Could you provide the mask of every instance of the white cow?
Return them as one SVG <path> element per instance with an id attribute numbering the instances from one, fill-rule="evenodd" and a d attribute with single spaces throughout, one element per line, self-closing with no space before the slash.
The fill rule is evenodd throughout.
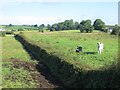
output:
<path id="1" fill-rule="evenodd" d="M 104 44 L 100 42 L 96 44 L 98 44 L 98 53 L 101 54 L 103 52 Z"/>

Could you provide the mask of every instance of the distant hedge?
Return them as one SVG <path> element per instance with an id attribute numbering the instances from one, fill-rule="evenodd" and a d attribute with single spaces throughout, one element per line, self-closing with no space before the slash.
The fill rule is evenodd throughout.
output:
<path id="1" fill-rule="evenodd" d="M 11 35 L 15 33 L 12 31 L 5 31 L 5 34 L 8 34 Z"/>
<path id="2" fill-rule="evenodd" d="M 13 35 L 15 33 L 12 31 L 1 31 L 0 34 L 1 37 L 5 37 L 7 35 Z"/>

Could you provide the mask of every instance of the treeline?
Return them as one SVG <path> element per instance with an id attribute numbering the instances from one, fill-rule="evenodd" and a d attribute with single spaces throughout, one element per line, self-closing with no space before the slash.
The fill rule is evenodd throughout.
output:
<path id="1" fill-rule="evenodd" d="M 110 34 L 115 35 L 120 35 L 120 26 L 117 25 L 113 26 L 109 26 L 105 25 L 105 22 L 100 19 L 96 19 L 93 23 L 93 26 L 91 20 L 87 19 L 88 20 L 82 20 L 81 22 L 77 22 L 75 21 L 74 23 L 73 19 L 69 20 L 66 20 L 63 22 L 56 23 L 51 25 L 49 23 L 46 27 L 44 24 L 42 24 L 39 26 L 38 27 L 40 32 L 44 32 L 44 30 L 47 30 L 45 29 L 52 31 L 68 30 L 80 30 L 81 33 L 85 32 L 90 33 L 94 31 L 92 30 L 97 30 L 102 31 L 108 33 L 106 32 L 110 32 Z M 110 31 L 111 28 L 112 31 Z"/>
<path id="2" fill-rule="evenodd" d="M 80 32 L 88 32 L 86 33 L 91 32 L 94 30 L 94 29 L 104 31 L 106 31 L 105 23 L 100 19 L 96 19 L 93 24 L 92 26 L 92 21 L 88 19 L 87 20 L 83 20 L 80 22 L 75 21 L 74 23 L 73 19 L 70 20 L 66 20 L 63 22 L 61 22 L 50 25 L 49 24 L 46 26 L 48 30 L 52 31 L 67 30 L 80 30 Z"/>
<path id="3" fill-rule="evenodd" d="M 120 26 L 117 25 L 113 26 L 109 26 L 105 25 L 105 22 L 100 19 L 96 19 L 93 23 L 93 26 L 91 20 L 87 19 L 88 20 L 82 20 L 81 22 L 77 22 L 75 21 L 74 23 L 73 19 L 70 20 L 66 20 L 63 22 L 56 23 L 51 25 L 49 23 L 46 27 L 44 24 L 41 24 L 38 28 L 40 29 L 38 30 L 42 32 L 46 29 L 52 31 L 68 30 L 80 30 L 81 33 L 85 32 L 90 33 L 94 31 L 92 30 L 97 30 L 102 31 L 108 33 L 106 32 L 110 32 L 110 34 L 115 35 L 116 35 L 120 34 Z M 111 28 L 112 31 L 110 31 Z"/>
<path id="4" fill-rule="evenodd" d="M 56 31 L 65 30 L 80 30 L 81 33 L 85 33 L 83 32 L 90 33 L 94 31 L 92 30 L 97 30 L 102 31 L 108 33 L 106 32 L 110 32 L 110 34 L 115 35 L 116 35 L 120 34 L 120 26 L 117 25 L 111 26 L 106 25 L 105 22 L 100 19 L 96 19 L 93 23 L 92 25 L 92 21 L 88 19 L 86 20 L 82 20 L 81 22 L 73 21 L 73 19 L 69 19 L 71 20 L 66 20 L 63 22 L 59 22 L 51 25 L 49 24 L 45 26 L 44 24 L 38 25 L 37 24 L 33 25 L 25 25 L 25 24 L 21 26 L 25 26 L 24 27 L 27 26 L 27 29 L 32 28 L 29 30 L 33 29 L 32 27 L 36 28 L 35 29 L 35 30 L 39 30 L 40 32 L 44 32 L 44 30 Z M 22 29 L 20 28 L 19 27 L 18 31 L 23 31 L 23 28 Z M 15 25 L 9 24 L 8 26 L 10 27 Z"/>
<path id="5" fill-rule="evenodd" d="M 65 30 L 80 30 L 82 32 L 91 32 L 95 29 L 96 30 L 105 31 L 106 33 L 107 29 L 106 31 L 106 26 L 104 22 L 100 19 L 96 19 L 93 24 L 92 26 L 92 21 L 88 19 L 86 20 L 82 20 L 81 22 L 73 21 L 73 19 L 69 19 L 71 20 L 66 20 L 63 22 L 59 22 L 51 25 L 49 24 L 45 26 L 44 24 L 38 25 L 37 24 L 33 25 L 23 25 L 23 26 L 38 27 L 38 30 L 41 30 L 39 31 L 44 30 L 56 31 Z M 11 25 L 12 24 L 8 25 L 11 26 Z"/>
<path id="6" fill-rule="evenodd" d="M 120 37 L 120 26 L 116 25 L 115 26 L 112 31 L 111 34 L 114 35 L 119 35 Z"/>

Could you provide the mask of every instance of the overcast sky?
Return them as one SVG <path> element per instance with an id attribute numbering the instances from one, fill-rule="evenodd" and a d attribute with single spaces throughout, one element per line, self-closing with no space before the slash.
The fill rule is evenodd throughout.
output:
<path id="1" fill-rule="evenodd" d="M 17 2 L 4 2 L 0 4 L 0 24 L 22 24 L 20 25 L 27 24 L 39 24 L 37 25 L 43 24 L 48 25 L 46 24 L 51 24 L 59 22 L 61 22 L 67 19 L 67 20 L 72 19 L 75 21 L 81 22 L 83 20 L 90 19 L 93 23 L 95 19 L 99 18 L 103 20 L 106 24 L 114 25 L 118 23 L 118 2 L 59 2 L 55 0 L 49 1 L 49 3 L 48 0 L 45 2 L 40 2 L 36 1 L 32 2 L 23 2 L 25 1 Z"/>

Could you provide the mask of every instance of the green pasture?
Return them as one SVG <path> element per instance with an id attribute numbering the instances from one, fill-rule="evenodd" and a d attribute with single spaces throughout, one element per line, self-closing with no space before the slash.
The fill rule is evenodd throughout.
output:
<path id="1" fill-rule="evenodd" d="M 21 42 L 19 42 L 16 40 L 15 40 L 14 36 L 10 35 L 10 36 L 3 37 L 2 40 L 2 58 L 3 60 L 14 59 L 21 59 L 25 61 L 26 61 L 30 60 L 30 56 L 28 54 L 23 48 L 23 46 L 19 43 Z"/>
<path id="2" fill-rule="evenodd" d="M 42 33 L 38 31 L 24 31 L 21 33 L 28 42 L 33 43 L 31 44 L 37 45 L 43 49 L 44 49 L 49 53 L 50 53 L 59 57 L 63 60 L 64 59 L 65 61 L 70 63 L 78 67 L 83 68 L 87 70 L 91 70 L 100 71 L 97 69 L 108 68 L 112 63 L 116 63 L 118 59 L 118 37 L 110 34 L 97 31 L 97 30 L 92 33 L 80 33 L 80 31 L 78 30 L 68 30 L 66 31 L 53 31 L 55 32 L 46 31 Z M 2 38 L 2 82 L 3 88 L 32 88 L 37 87 L 37 83 L 33 79 L 31 75 L 31 71 L 26 70 L 22 67 L 20 68 L 16 68 L 12 67 L 14 66 L 13 60 L 19 60 L 25 62 L 29 62 L 36 63 L 38 62 L 30 59 L 32 59 L 28 53 L 25 50 L 21 43 L 15 39 L 13 35 L 8 35 L 4 37 L 1 37 L 0 38 Z M 104 44 L 104 50 L 102 54 L 98 54 L 97 51 L 97 42 L 103 42 Z M 83 52 L 79 53 L 76 53 L 75 51 L 77 46 L 82 46 L 83 48 Z M 17 32 L 15 33 L 20 33 L 18 32 Z M 32 73 L 34 73 L 33 70 Z"/>
<path id="3" fill-rule="evenodd" d="M 80 33 L 80 31 L 78 30 L 67 30 L 69 31 L 64 31 L 46 32 L 42 33 L 34 32 L 25 32 L 24 35 L 29 41 L 34 42 L 34 44 L 38 45 L 46 50 L 51 53 L 53 53 L 66 60 L 66 61 L 71 63 L 79 67 L 81 65 L 86 65 L 91 69 L 98 69 L 111 64 L 114 62 L 117 62 L 118 52 L 118 38 L 115 36 L 110 35 L 107 33 L 106 33 L 95 31 L 92 33 Z M 104 44 L 104 50 L 102 54 L 98 54 L 97 51 L 97 43 L 99 42 L 103 42 Z M 76 53 L 75 51 L 77 46 L 82 46 L 84 51 L 81 53 Z"/>
<path id="4" fill-rule="evenodd" d="M 7 30 L 16 30 L 20 29 L 27 30 L 35 30 L 39 28 L 36 27 L 28 26 L 16 25 L 12 25 L 14 26 L 9 26 L 3 27 Z"/>
<path id="5" fill-rule="evenodd" d="M 6 26 L 0 25 L 0 28 L 4 28 Z"/>
<path id="6" fill-rule="evenodd" d="M 14 36 L 4 36 L 6 37 L 2 37 L 2 87 L 5 88 L 31 88 L 36 87 L 36 84 L 31 75 L 31 72 L 24 69 L 23 67 L 19 68 L 14 68 L 13 60 L 16 60 L 25 62 L 29 62 L 36 63 L 36 62 L 31 60 L 31 58 L 25 50 L 24 50 L 22 45 L 16 40 L 15 40 Z M 18 64 L 20 64 L 19 61 Z"/>

